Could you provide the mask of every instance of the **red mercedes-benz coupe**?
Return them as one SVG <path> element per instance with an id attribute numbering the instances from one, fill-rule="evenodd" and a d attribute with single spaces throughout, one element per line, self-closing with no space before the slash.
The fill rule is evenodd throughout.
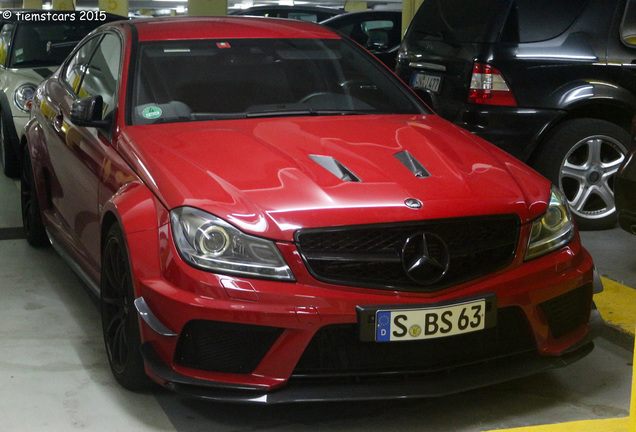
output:
<path id="1" fill-rule="evenodd" d="M 590 256 L 582 246 L 564 197 L 547 180 L 502 151 L 436 116 L 394 75 L 356 44 L 314 23 L 256 18 L 229 17 L 146 20 L 106 24 L 85 38 L 55 74 L 36 90 L 23 144 L 22 207 L 27 238 L 33 246 L 51 242 L 100 299 L 105 346 L 113 375 L 126 389 L 143 389 L 154 381 L 178 392 L 211 399 L 262 402 L 400 398 L 444 395 L 568 364 L 590 352 L 598 318 L 591 298 L 599 285 Z"/>

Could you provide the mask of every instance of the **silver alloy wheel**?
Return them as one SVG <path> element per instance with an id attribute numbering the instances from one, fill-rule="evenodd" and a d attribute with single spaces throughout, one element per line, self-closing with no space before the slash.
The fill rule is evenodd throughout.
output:
<path id="1" fill-rule="evenodd" d="M 587 219 L 600 219 L 612 214 L 616 211 L 614 200 L 613 185 L 613 179 L 625 157 L 627 150 L 621 142 L 614 138 L 604 135 L 593 135 L 585 138 L 574 145 L 566 155 L 561 165 L 559 177 L 559 186 L 566 195 L 573 213 L 577 216 Z"/>

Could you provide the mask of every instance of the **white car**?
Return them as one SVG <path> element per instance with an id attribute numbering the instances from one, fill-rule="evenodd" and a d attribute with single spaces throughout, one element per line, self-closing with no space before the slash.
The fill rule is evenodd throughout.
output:
<path id="1" fill-rule="evenodd" d="M 29 117 L 29 111 L 27 105 L 39 83 L 52 74 L 81 39 L 94 29 L 106 22 L 123 18 L 105 14 L 95 14 L 87 15 L 84 11 L 71 12 L 26 10 L 22 9 L 14 10 L 6 9 L 0 16 L 0 93 L 0 150 L 4 174 L 10 177 L 17 177 L 21 171 L 19 147 L 25 125 Z"/>

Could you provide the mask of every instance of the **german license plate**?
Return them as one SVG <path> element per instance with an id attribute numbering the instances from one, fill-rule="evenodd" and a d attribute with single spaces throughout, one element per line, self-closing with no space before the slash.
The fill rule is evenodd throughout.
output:
<path id="1" fill-rule="evenodd" d="M 431 90 L 434 93 L 438 93 L 440 88 L 441 82 L 441 77 L 437 76 L 418 73 L 416 73 L 413 79 L 412 86 L 417 89 Z"/>
<path id="2" fill-rule="evenodd" d="M 375 316 L 376 329 L 375 334 L 375 341 L 380 342 L 406 341 L 437 338 L 458 335 L 482 330 L 486 328 L 487 318 L 486 314 L 487 304 L 485 299 L 438 307 L 425 308 L 377 310 Z"/>

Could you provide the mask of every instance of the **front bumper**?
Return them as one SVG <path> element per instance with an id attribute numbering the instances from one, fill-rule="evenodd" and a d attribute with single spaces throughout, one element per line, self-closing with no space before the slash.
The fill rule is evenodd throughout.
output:
<path id="1" fill-rule="evenodd" d="M 213 383 L 177 373 L 162 362 L 150 344 L 145 344 L 141 349 L 147 366 L 154 375 L 164 380 L 166 387 L 177 393 L 192 397 L 217 401 L 268 404 L 333 401 L 353 401 L 440 397 L 475 389 L 532 375 L 544 371 L 566 366 L 584 357 L 592 351 L 594 346 L 592 340 L 601 334 L 604 325 L 599 313 L 595 309 L 592 315 L 590 333 L 579 343 L 558 357 L 546 357 L 535 353 L 522 353 L 455 368 L 451 372 L 447 370 L 416 374 L 395 374 L 364 380 L 332 380 L 318 379 L 311 381 L 291 380 L 285 387 L 268 392 L 238 385 L 227 385 Z"/>
<path id="2" fill-rule="evenodd" d="M 317 282 L 308 274 L 293 244 L 278 244 L 296 277 L 296 283 L 250 280 L 202 272 L 184 264 L 166 239 L 169 234 L 166 227 L 158 234 L 152 230 L 129 234 L 129 248 L 136 278 L 137 296 L 143 298 L 145 314 L 140 320 L 146 371 L 155 381 L 177 392 L 217 400 L 272 403 L 299 401 L 381 399 L 445 395 L 515 378 L 571 363 L 588 353 L 600 321 L 594 312 L 590 321 L 594 273 L 591 257 L 581 246 L 578 237 L 568 246 L 552 254 L 524 263 L 521 255 L 508 267 L 491 275 L 434 293 L 422 294 L 346 287 Z M 384 343 L 360 342 L 357 331 L 357 307 L 379 305 L 432 305 L 462 300 L 477 296 L 496 296 L 500 323 L 491 330 L 433 340 L 426 349 L 410 346 L 411 342 Z M 526 232 L 519 243 L 528 241 Z M 434 353 L 430 358 L 420 353 Z"/>

